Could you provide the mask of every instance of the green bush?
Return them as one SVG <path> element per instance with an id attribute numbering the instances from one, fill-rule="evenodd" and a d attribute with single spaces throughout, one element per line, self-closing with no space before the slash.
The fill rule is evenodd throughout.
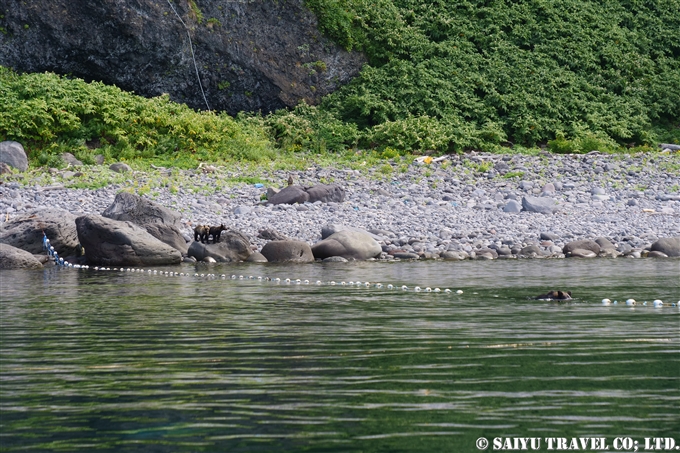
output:
<path id="1" fill-rule="evenodd" d="M 555 139 L 548 142 L 548 149 L 555 153 L 587 153 L 592 151 L 609 152 L 617 152 L 623 148 L 605 134 L 601 133 L 597 133 L 585 132 L 581 135 L 570 140 L 564 137 L 566 136 L 559 130 Z"/>
<path id="2" fill-rule="evenodd" d="M 374 127 L 364 135 L 363 140 L 368 147 L 385 146 L 401 150 L 414 150 L 423 152 L 429 150 L 446 151 L 450 148 L 453 138 L 450 128 L 441 122 L 426 116 L 410 117 L 402 120 L 388 121 Z"/>
<path id="3" fill-rule="evenodd" d="M 357 125 L 364 143 L 377 144 L 376 140 L 389 140 L 390 145 L 445 150 L 447 138 L 454 149 L 470 147 L 497 151 L 499 143 L 508 140 L 527 147 L 553 140 L 560 129 L 572 137 L 596 137 L 589 141 L 584 138 L 576 145 L 580 151 L 612 142 L 647 144 L 671 135 L 680 127 L 680 37 L 680 2 L 663 0 L 640 2 L 621 0 L 602 2 L 592 0 L 500 1 L 472 0 L 306 0 L 306 4 L 317 14 L 321 30 L 346 48 L 364 50 L 370 61 L 352 82 L 324 99 L 320 108 L 343 121 Z M 432 129 L 432 145 L 422 133 L 422 122 L 413 118 L 426 118 Z M 558 141 L 551 146 L 558 150 L 572 146 Z"/>
<path id="4" fill-rule="evenodd" d="M 321 110 L 316 107 L 301 103 L 291 111 L 283 109 L 265 117 L 262 124 L 268 127 L 274 140 L 281 149 L 288 151 L 294 151 L 306 149 L 322 153 L 328 151 L 335 152 L 356 146 L 359 136 L 357 126 L 351 123 L 343 122 L 332 116 L 329 112 Z"/>
<path id="5" fill-rule="evenodd" d="M 254 160 L 271 159 L 276 155 L 266 129 L 250 122 L 239 122 L 225 114 L 195 111 L 182 104 L 171 102 L 167 95 L 147 99 L 98 82 L 86 83 L 79 79 L 71 79 L 50 73 L 21 75 L 0 66 L 0 139 L 21 141 L 29 152 L 29 157 L 38 159 L 42 163 L 56 163 L 54 157 L 67 150 L 86 162 L 92 162 L 94 154 L 102 154 L 111 159 L 172 158 L 191 156 L 193 160 Z"/>

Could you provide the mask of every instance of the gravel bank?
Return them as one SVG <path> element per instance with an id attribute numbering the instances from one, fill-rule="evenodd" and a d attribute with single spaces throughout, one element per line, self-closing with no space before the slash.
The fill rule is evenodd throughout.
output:
<path id="1" fill-rule="evenodd" d="M 99 214 L 107 208 L 121 189 L 132 190 L 182 214 L 182 232 L 190 238 L 195 224 L 225 224 L 246 234 L 259 250 L 267 241 L 257 236 L 263 228 L 273 229 L 286 236 L 313 244 L 321 239 L 321 227 L 330 223 L 349 225 L 369 230 L 381 237 L 384 251 L 414 252 L 426 256 L 436 256 L 446 251 L 473 251 L 482 247 L 519 249 L 534 244 L 547 254 L 559 255 L 564 244 L 577 239 L 609 238 L 621 252 L 643 249 L 660 237 L 680 236 L 680 154 L 648 154 L 640 156 L 584 155 L 503 155 L 471 153 L 427 165 L 412 164 L 407 168 L 394 164 L 364 171 L 313 167 L 302 171 L 265 171 L 257 177 L 269 183 L 261 188 L 252 183 L 229 183 L 242 176 L 232 170 L 218 168 L 213 173 L 196 170 L 157 170 L 151 173 L 127 173 L 123 182 L 95 190 L 64 188 L 87 176 L 89 168 L 61 171 L 49 179 L 26 176 L 20 181 L 6 181 L 0 185 L 0 211 L 3 222 L 27 211 L 48 206 L 64 208 L 75 214 Z M 283 187 L 290 174 L 298 184 L 337 183 L 346 189 L 346 200 L 342 203 L 264 206 L 258 202 L 268 186 Z M 517 208 L 527 196 L 550 198 L 556 202 L 554 215 L 535 212 L 503 212 Z M 79 170 L 85 175 L 73 174 Z"/>

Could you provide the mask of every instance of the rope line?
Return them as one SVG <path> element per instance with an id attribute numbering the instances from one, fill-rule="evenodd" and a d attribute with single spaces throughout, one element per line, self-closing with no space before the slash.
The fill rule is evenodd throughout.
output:
<path id="1" fill-rule="evenodd" d="M 244 280 L 263 282 L 270 282 L 274 284 L 296 285 L 333 286 L 349 287 L 358 289 L 362 288 L 367 289 L 372 288 L 380 290 L 418 292 L 453 295 L 463 295 L 463 291 L 459 289 L 455 291 L 448 288 L 443 289 L 427 287 L 423 288 L 419 286 L 410 287 L 406 285 L 383 284 L 378 282 L 344 281 L 329 281 L 323 282 L 319 280 L 313 281 L 307 280 L 262 276 L 227 275 L 223 274 L 219 275 L 212 273 L 196 273 L 168 271 L 160 271 L 151 269 L 115 267 L 94 266 L 93 271 L 108 271 L 132 273 L 139 273 L 163 277 L 192 277 L 201 279 Z M 54 261 L 57 266 L 68 268 L 83 269 L 90 269 L 89 265 L 72 264 L 59 257 L 57 252 L 51 244 L 43 230 L 43 248 Z M 633 307 L 638 306 L 647 306 L 647 300 L 640 304 L 632 299 L 625 300 L 625 306 Z M 602 299 L 602 305 L 606 306 L 619 305 L 618 300 Z M 658 299 L 653 301 L 651 305 L 655 308 L 664 308 L 664 303 Z M 672 307 L 680 307 L 680 302 L 671 304 Z M 620 305 L 624 305 L 623 301 Z"/>
<path id="2" fill-rule="evenodd" d="M 167 2 L 186 30 L 189 39 L 191 54 L 194 65 L 197 78 L 200 89 L 204 100 L 207 107 L 208 111 L 212 111 L 208 103 L 201 81 L 197 65 L 193 48 L 193 44 L 190 35 L 189 28 L 178 13 L 172 4 L 170 0 L 167 0 Z"/>

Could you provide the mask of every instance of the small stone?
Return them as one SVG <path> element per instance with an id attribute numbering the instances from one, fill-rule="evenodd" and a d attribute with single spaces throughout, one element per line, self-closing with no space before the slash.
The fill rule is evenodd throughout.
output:
<path id="1" fill-rule="evenodd" d="M 550 183 L 547 184 L 542 187 L 542 192 L 545 193 L 555 193 L 556 188 L 555 188 L 554 184 Z"/>
<path id="2" fill-rule="evenodd" d="M 463 260 L 465 259 L 463 255 L 459 252 L 455 251 L 445 251 L 440 254 L 440 258 L 447 260 Z"/>
<path id="3" fill-rule="evenodd" d="M 514 213 L 519 213 L 522 209 L 522 207 L 518 201 L 514 200 L 509 200 L 508 202 L 503 209 L 503 212 Z"/>
<path id="4" fill-rule="evenodd" d="M 322 262 L 338 262 L 345 263 L 349 261 L 345 258 L 340 256 L 330 256 L 332 257 L 328 257 L 322 260 Z"/>
<path id="5" fill-rule="evenodd" d="M 252 211 L 252 207 L 246 206 L 237 206 L 233 211 L 234 214 L 239 215 L 248 214 Z"/>
<path id="6" fill-rule="evenodd" d="M 541 232 L 540 235 L 540 239 L 543 240 L 554 241 L 558 239 L 559 239 L 559 235 L 553 233 L 545 232 Z"/>
<path id="7" fill-rule="evenodd" d="M 109 169 L 117 173 L 124 173 L 132 170 L 130 166 L 124 163 L 114 163 L 109 166 Z"/>
<path id="8" fill-rule="evenodd" d="M 578 241 L 573 241 L 566 244 L 563 249 L 563 253 L 568 256 L 575 250 L 588 250 L 592 252 L 596 255 L 600 252 L 601 248 L 597 243 L 591 240 L 576 240 Z"/>
<path id="9" fill-rule="evenodd" d="M 530 245 L 523 248 L 519 251 L 519 255 L 526 256 L 532 256 L 543 255 L 543 252 L 538 245 Z"/>
<path id="10" fill-rule="evenodd" d="M 522 206 L 525 211 L 530 212 L 534 212 L 546 214 L 550 214 L 554 213 L 557 209 L 557 202 L 555 199 L 547 197 L 539 197 L 525 196 L 522 200 Z"/>
<path id="11" fill-rule="evenodd" d="M 392 254 L 395 258 L 404 259 L 419 259 L 420 257 L 419 255 L 415 253 L 405 252 L 397 252 Z"/>
<path id="12" fill-rule="evenodd" d="M 83 164 L 81 161 L 76 158 L 73 154 L 67 152 L 63 152 L 65 153 L 62 153 L 61 158 L 66 164 L 73 166 L 82 166 Z"/>

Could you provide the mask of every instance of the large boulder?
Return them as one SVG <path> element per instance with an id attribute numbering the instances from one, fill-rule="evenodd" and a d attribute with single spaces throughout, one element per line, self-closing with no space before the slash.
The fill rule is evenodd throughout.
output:
<path id="1" fill-rule="evenodd" d="M 297 203 L 301 204 L 305 202 L 309 201 L 309 194 L 304 189 L 304 188 L 298 185 L 291 185 L 284 188 L 277 193 L 270 197 L 267 201 L 268 204 L 276 205 L 279 204 L 292 204 Z"/>
<path id="2" fill-rule="evenodd" d="M 318 185 L 305 189 L 309 195 L 309 202 L 313 203 L 317 201 L 320 201 L 324 203 L 335 202 L 343 202 L 345 197 L 345 192 L 343 188 L 336 184 L 327 185 L 319 184 Z"/>
<path id="3" fill-rule="evenodd" d="M 183 254 L 187 253 L 188 245 L 184 237 L 177 227 L 173 225 L 155 224 L 140 225 L 145 228 L 147 232 L 156 238 L 178 250 Z"/>
<path id="4" fill-rule="evenodd" d="M 125 192 L 121 192 L 116 195 L 113 203 L 102 213 L 102 216 L 115 220 L 124 221 L 129 221 L 141 226 L 145 224 L 162 224 L 177 225 L 181 217 L 179 213 L 170 210 L 152 201 L 131 193 Z"/>
<path id="5" fill-rule="evenodd" d="M 95 215 L 85 215 L 75 219 L 78 237 L 85 250 L 85 255 L 88 263 L 94 265 L 119 266 L 148 266 L 177 264 L 181 262 L 182 258 L 180 251 L 159 240 L 151 235 L 143 228 L 129 221 L 119 221 Z"/>
<path id="6" fill-rule="evenodd" d="M 304 187 L 297 185 L 291 185 L 286 187 L 268 199 L 268 204 L 292 204 L 297 203 L 301 204 L 307 202 L 313 203 L 319 201 L 324 203 L 333 202 L 340 202 L 344 201 L 345 195 L 344 189 L 338 185 L 328 185 L 320 184 L 312 187 Z"/>
<path id="7" fill-rule="evenodd" d="M 671 237 L 667 238 L 661 238 L 652 244 L 651 249 L 653 251 L 657 251 L 665 254 L 669 257 L 680 257 L 680 237 Z"/>
<path id="8" fill-rule="evenodd" d="M 322 239 L 325 239 L 334 234 L 341 231 L 348 231 L 361 232 L 366 234 L 370 236 L 377 241 L 383 240 L 384 239 L 381 235 L 375 234 L 359 228 L 345 225 L 341 224 L 332 224 L 327 224 L 322 228 L 321 235 Z"/>
<path id="9" fill-rule="evenodd" d="M 252 249 L 248 238 L 243 234 L 235 230 L 229 230 L 222 233 L 218 243 L 206 244 L 196 241 L 192 242 L 188 249 L 187 254 L 192 257 L 196 258 L 197 261 L 201 261 L 208 257 L 214 258 L 218 262 L 235 262 L 246 261 L 252 253 Z"/>
<path id="10" fill-rule="evenodd" d="M 583 254 L 582 250 L 587 250 L 592 252 L 596 255 L 600 254 L 601 247 L 594 241 L 585 239 L 587 240 L 579 240 L 570 242 L 566 244 L 563 248 L 563 253 L 567 256 L 571 256 L 574 251 L 580 250 L 578 254 L 581 255 Z"/>
<path id="11" fill-rule="evenodd" d="M 607 238 L 603 237 L 595 238 L 595 242 L 600 246 L 600 250 L 599 255 L 603 257 L 610 257 L 614 258 L 619 256 L 621 254 L 617 250 L 616 246 Z"/>
<path id="12" fill-rule="evenodd" d="M 0 144 L 0 161 L 22 172 L 26 171 L 28 168 L 28 161 L 27 156 L 23 147 L 19 142 L 13 141 L 2 141 Z"/>
<path id="13" fill-rule="evenodd" d="M 79 251 L 79 242 L 75 224 L 76 216 L 62 209 L 54 208 L 34 210 L 19 216 L 0 226 L 0 243 L 4 243 L 34 254 L 44 254 L 43 247 L 43 231 L 59 255 L 63 256 L 78 255 Z"/>
<path id="14" fill-rule="evenodd" d="M 534 212 L 546 214 L 553 214 L 557 209 L 557 202 L 555 199 L 548 197 L 542 197 L 524 196 L 522 199 L 522 206 L 524 211 L 530 212 Z"/>
<path id="15" fill-rule="evenodd" d="M 317 243 L 311 248 L 315 258 L 322 259 L 332 256 L 340 256 L 347 259 L 365 260 L 379 256 L 382 251 L 380 244 L 367 233 L 358 231 L 348 231 L 347 230 L 337 232 Z"/>
<path id="16" fill-rule="evenodd" d="M 186 254 L 188 246 L 178 227 L 181 215 L 152 201 L 128 192 L 119 192 L 112 203 L 101 215 L 114 220 L 128 221 L 145 228 L 150 235 Z"/>
<path id="17" fill-rule="evenodd" d="M 265 244 L 260 253 L 266 258 L 268 262 L 314 262 L 314 256 L 310 247 L 306 242 L 293 240 L 279 240 L 275 241 L 271 241 Z"/>
<path id="18" fill-rule="evenodd" d="M 43 264 L 31 253 L 4 243 L 0 243 L 0 269 L 36 269 L 43 268 Z M 5 282 L 5 284 L 10 284 L 10 282 Z"/>

